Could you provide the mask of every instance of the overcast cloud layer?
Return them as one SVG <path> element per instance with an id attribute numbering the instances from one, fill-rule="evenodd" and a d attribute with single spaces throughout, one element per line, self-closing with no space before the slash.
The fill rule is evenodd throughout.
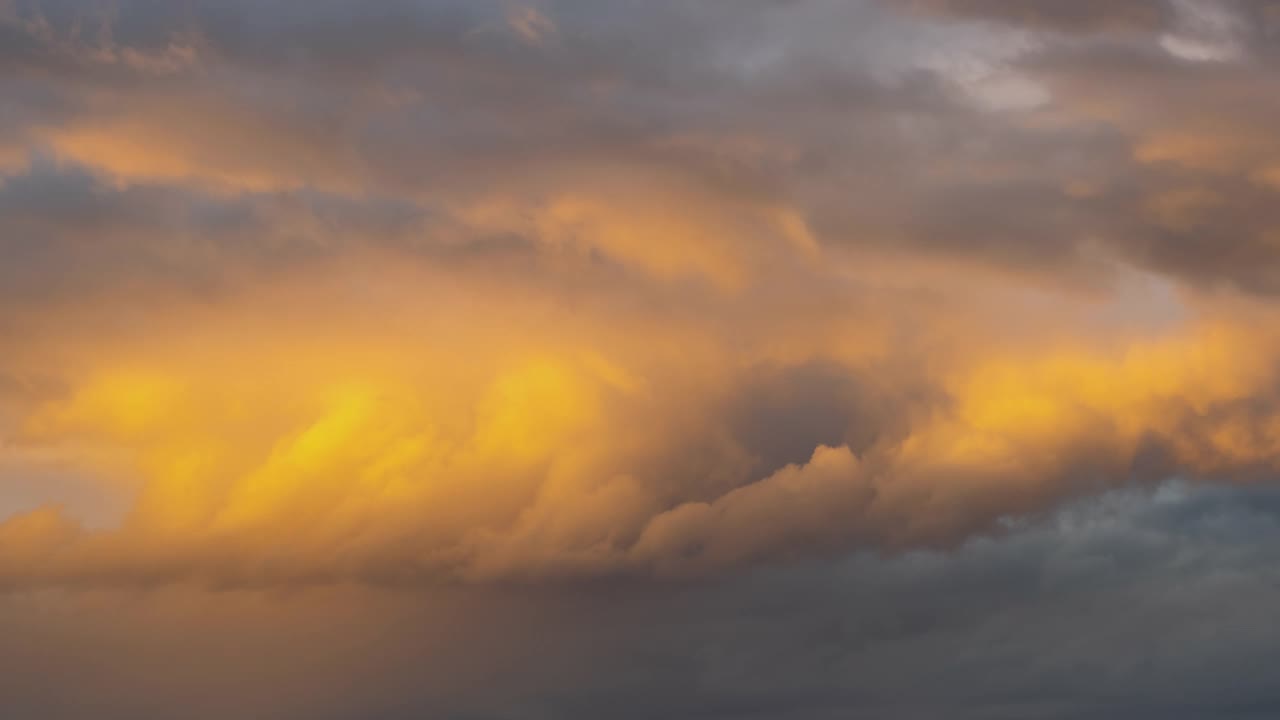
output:
<path id="1" fill-rule="evenodd" d="M 1269 627 L 1280 423 L 1280 0 L 617 0 L 275 0 L 0 0 L 0 625 L 27 639 L 0 650 L 0 705 L 37 717 L 195 717 L 938 717 L 1273 717 L 1280 704 L 1262 674 L 1278 647 Z M 144 673 L 154 684 L 82 666 L 88 658 Z M 236 666 L 237 646 L 260 657 L 261 675 Z"/>

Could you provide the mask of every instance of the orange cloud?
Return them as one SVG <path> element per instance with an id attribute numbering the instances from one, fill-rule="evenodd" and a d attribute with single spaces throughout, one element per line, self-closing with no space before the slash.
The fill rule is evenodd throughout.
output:
<path id="1" fill-rule="evenodd" d="M 344 307 L 333 302 L 349 290 L 350 270 L 309 274 L 207 309 L 172 307 L 173 326 L 133 346 L 63 348 L 61 365 L 68 391 L 35 403 L 20 422 L 23 441 L 79 458 L 80 471 L 125 478 L 117 492 L 137 494 L 115 527 L 89 531 L 51 509 L 20 516 L 2 525 L 11 549 L 0 560 L 0 576 L 10 583 L 199 582 L 269 584 L 359 581 L 389 583 L 643 572 L 686 576 L 798 552 L 826 552 L 853 545 L 888 548 L 949 543 L 990 528 L 1000 516 L 1037 512 L 1088 487 L 1126 482 L 1147 472 L 1135 463 L 1152 446 L 1167 456 L 1162 471 L 1243 475 L 1280 461 L 1280 413 L 1258 414 L 1249 399 L 1274 391 L 1275 339 L 1244 332 L 1232 323 L 1193 322 L 1162 339 L 1063 337 L 1013 344 L 963 339 L 933 361 L 907 370 L 907 346 L 880 346 L 858 360 L 832 331 L 843 314 L 778 317 L 805 341 L 780 353 L 775 321 L 760 313 L 753 331 L 735 338 L 723 329 L 636 316 L 623 325 L 612 311 L 585 309 L 574 318 L 562 307 L 521 302 L 518 289 L 479 298 L 467 283 L 387 268 L 379 292 Z M 808 462 L 759 475 L 756 450 L 732 433 L 725 400 L 744 392 L 742 367 L 837 357 L 847 373 L 878 385 L 902 406 L 867 446 L 816 444 Z M 747 301 L 715 294 L 717 306 Z M 253 308 L 275 308 L 251 320 Z"/>

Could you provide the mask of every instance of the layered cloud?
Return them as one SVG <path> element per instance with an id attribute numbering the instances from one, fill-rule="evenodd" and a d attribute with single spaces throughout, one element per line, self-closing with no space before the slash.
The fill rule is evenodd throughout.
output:
<path id="1" fill-rule="evenodd" d="M 199 584 L 221 586 L 390 585 L 614 577 L 702 578 L 750 565 L 864 549 L 889 552 L 954 547 L 1085 495 L 1174 477 L 1224 483 L 1269 482 L 1280 459 L 1280 339 L 1274 336 L 1280 151 L 1273 141 L 1276 13 L 1268 3 L 656 3 L 638 6 L 564 1 L 541 3 L 125 3 L 107 10 L 56 2 L 1 5 L 0 223 L 0 586 Z"/>
<path id="2" fill-rule="evenodd" d="M 0 688 L 9 713 L 56 718 L 133 718 L 179 711 L 200 720 L 244 714 L 272 717 L 451 717 L 548 718 L 748 717 L 761 714 L 797 720 L 858 714 L 871 718 L 919 717 L 1194 718 L 1219 714 L 1266 715 L 1277 698 L 1270 668 L 1275 657 L 1277 498 L 1274 486 L 1219 487 L 1173 482 L 1148 489 L 1127 489 L 1064 505 L 1041 520 L 1011 524 L 1000 537 L 972 540 L 945 553 L 913 552 L 890 558 L 867 552 L 824 562 L 809 562 L 663 592 L 638 584 L 491 592 L 482 587 L 435 587 L 423 593 L 373 593 L 352 588 L 268 593 L 206 593 L 185 588 L 123 593 L 29 593 L 0 597 L 0 624 L 10 641 L 0 647 Z"/>
<path id="3" fill-rule="evenodd" d="M 1207 315 L 1151 331 L 1144 317 L 1118 329 L 1082 313 L 1052 315 L 1064 336 L 990 328 L 994 316 L 1013 327 L 1032 318 L 990 307 L 975 317 L 903 296 L 892 322 L 878 316 L 874 304 L 886 291 L 816 290 L 788 282 L 772 290 L 693 289 L 677 304 L 651 285 L 552 289 L 485 264 L 434 272 L 398 267 L 401 256 L 310 263 L 295 279 L 276 276 L 269 289 L 230 292 L 155 308 L 113 299 L 97 310 L 48 310 L 32 340 L 11 359 L 10 449 L 28 451 L 27 472 L 67 472 L 134 498 L 127 513 L 87 526 L 70 512 L 47 507 L 18 513 L 3 525 L 5 582 L 66 584 L 196 582 L 236 585 L 348 582 L 406 585 L 446 581 L 621 575 L 700 576 L 757 561 L 850 548 L 945 547 L 998 528 L 1001 518 L 1034 515 L 1069 497 L 1173 474 L 1252 481 L 1273 472 L 1280 440 L 1274 338 Z M 1266 326 L 1271 314 L 1254 308 L 1256 326 Z"/>

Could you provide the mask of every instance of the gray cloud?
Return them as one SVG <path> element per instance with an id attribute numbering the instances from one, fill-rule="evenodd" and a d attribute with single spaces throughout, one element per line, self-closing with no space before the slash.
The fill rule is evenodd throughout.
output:
<path id="1" fill-rule="evenodd" d="M 639 14 L 623 6 L 553 2 L 539 9 L 556 30 L 554 42 L 529 43 L 511 25 L 512 6 L 498 3 L 393 3 L 370 10 L 332 1 L 318 8 L 291 3 L 165 6 L 127 2 L 111 13 L 92 12 L 78 3 L 34 4 L 4 27 L 13 37 L 5 81 L 19 100 L 7 113 L 13 136 L 52 145 L 81 162 L 150 181 L 250 185 L 256 190 L 314 188 L 339 196 L 375 192 L 413 204 L 480 202 L 499 194 L 526 208 L 598 181 L 637 173 L 685 185 L 729 205 L 789 207 L 811 223 L 822 246 L 879 252 L 906 249 L 1060 279 L 1097 277 L 1099 263 L 1116 259 L 1202 286 L 1228 286 L 1269 294 L 1276 291 L 1270 209 L 1280 152 L 1265 136 L 1275 117 L 1266 3 L 1212 4 L 1233 21 L 1208 38 L 1192 10 L 1165 3 L 948 3 L 927 6 L 939 13 L 992 18 L 1015 6 L 1007 20 L 1070 28 L 1069 36 L 1041 38 L 1023 50 L 992 51 L 1025 43 L 997 27 L 974 36 L 931 25 L 932 13 L 895 17 L 871 4 L 838 9 L 814 4 L 655 4 Z M 1243 55 L 1226 63 L 1187 61 L 1161 44 L 1174 36 L 1210 49 L 1237 47 Z M 936 60 L 897 56 L 876 40 L 876 32 L 895 34 L 911 47 L 931 48 Z M 823 40 L 826 27 L 840 25 L 859 33 L 851 51 Z M 1048 94 L 1030 108 L 994 110 L 986 106 L 1036 92 Z M 1118 21 L 1134 31 L 1117 39 L 1101 31 Z M 1169 143 L 1190 137 L 1190 158 Z"/>
<path id="2" fill-rule="evenodd" d="M 428 223 L 429 214 L 420 206 L 390 198 L 355 198 L 305 190 L 234 195 L 211 194 L 196 188 L 151 182 L 121 186 L 85 167 L 37 153 L 22 172 L 0 179 L 0 293 L 37 309 L 43 300 L 92 297 L 130 286 L 158 286 L 181 292 L 203 293 L 230 282 L 245 272 L 260 273 L 322 259 L 359 245 L 406 246 Z"/>
<path id="3" fill-rule="evenodd" d="M 859 714 L 866 717 L 1049 718 L 1266 717 L 1280 703 L 1268 673 L 1277 639 L 1269 618 L 1276 599 L 1277 496 L 1269 487 L 1217 488 L 1173 482 L 1152 490 L 1122 490 L 1070 505 L 1039 520 L 1019 523 L 999 538 L 974 539 L 952 553 L 912 553 L 890 558 L 868 555 L 775 567 L 727 582 L 655 590 L 619 582 L 553 589 L 439 590 L 423 596 L 324 597 L 232 593 L 184 606 L 181 592 L 57 601 L 36 617 L 30 599 L 8 598 L 0 617 L 11 636 L 45 648 L 35 665 L 18 642 L 0 650 L 6 701 L 10 710 L 53 718 L 77 718 L 91 705 L 102 718 L 146 716 L 157 708 L 184 707 L 194 719 L 241 711 L 263 717 L 510 718 L 774 717 L 804 720 Z M 69 697 L 41 678 L 77 676 L 79 693 Z M 305 669 L 283 647 L 310 647 Z M 102 613 L 115 618 L 108 627 L 96 624 Z"/>
<path id="4" fill-rule="evenodd" d="M 913 10 L 957 18 L 994 21 L 1035 28 L 1074 32 L 1090 32 L 1115 29 L 1148 30 L 1160 27 L 1170 22 L 1175 14 L 1175 3 L 1168 0 L 1138 0 L 1133 2 L 1117 3 L 1100 0 L 1083 0 L 1079 2 L 1063 3 L 1050 0 L 1028 0 L 1024 2 L 1010 3 L 997 0 L 910 0 L 905 6 Z"/>

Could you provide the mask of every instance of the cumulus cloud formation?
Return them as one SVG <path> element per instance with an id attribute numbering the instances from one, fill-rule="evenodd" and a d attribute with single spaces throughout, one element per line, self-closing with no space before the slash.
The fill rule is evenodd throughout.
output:
<path id="1" fill-rule="evenodd" d="M 1100 491 L 1175 477 L 1209 483 L 1269 482 L 1280 459 L 1280 340 L 1273 332 L 1280 278 L 1274 195 L 1280 190 L 1275 43 L 1280 7 L 1268 2 L 590 3 L 586 2 L 196 3 L 9 2 L 0 9 L 0 399 L 0 583 L 3 587 L 417 585 L 607 578 L 706 579 L 752 566 L 863 550 L 892 553 L 951 548 Z"/>

